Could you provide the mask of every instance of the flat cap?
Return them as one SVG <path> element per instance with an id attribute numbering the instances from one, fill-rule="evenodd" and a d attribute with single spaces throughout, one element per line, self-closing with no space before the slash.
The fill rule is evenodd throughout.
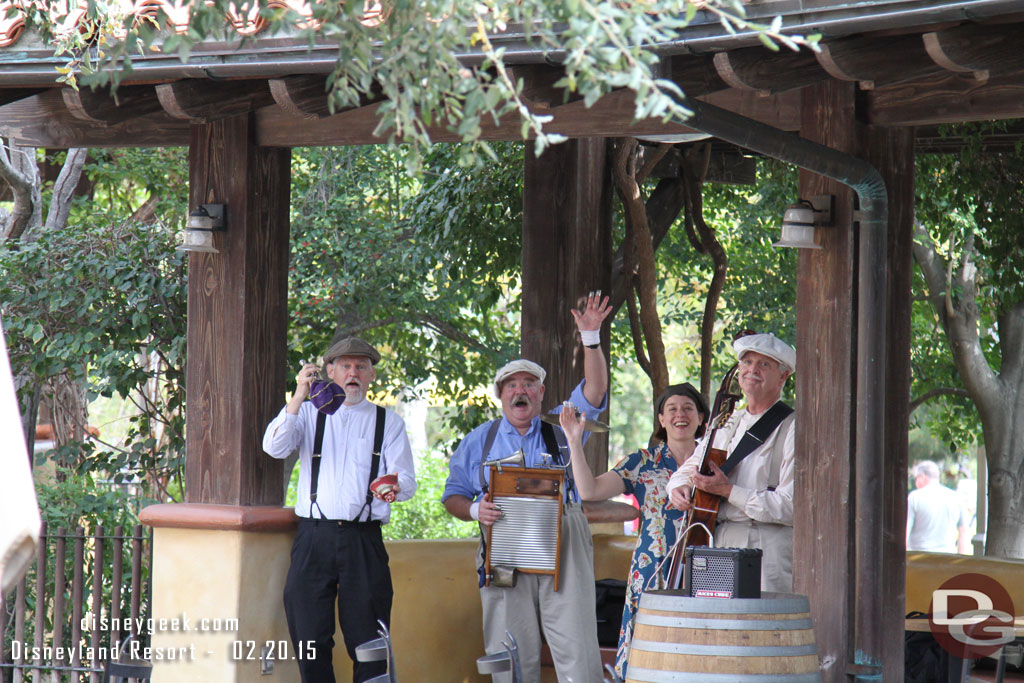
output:
<path id="1" fill-rule="evenodd" d="M 497 371 L 494 381 L 495 394 L 499 399 L 501 395 L 501 386 L 503 381 L 510 376 L 518 372 L 526 372 L 535 376 L 542 384 L 546 376 L 546 372 L 538 363 L 524 359 L 518 359 L 510 362 L 505 365 Z"/>
<path id="2" fill-rule="evenodd" d="M 753 351 L 775 359 L 787 368 L 790 373 L 795 372 L 796 352 L 794 348 L 770 333 L 762 333 L 743 336 L 733 342 L 733 346 L 737 359 L 741 360 L 746 352 Z"/>
<path id="3" fill-rule="evenodd" d="M 336 358 L 342 356 L 363 356 L 368 357 L 373 365 L 377 364 L 381 357 L 378 351 L 372 346 L 366 342 L 356 337 L 348 337 L 340 340 L 332 345 L 324 355 L 324 361 L 325 365 L 330 363 Z"/>

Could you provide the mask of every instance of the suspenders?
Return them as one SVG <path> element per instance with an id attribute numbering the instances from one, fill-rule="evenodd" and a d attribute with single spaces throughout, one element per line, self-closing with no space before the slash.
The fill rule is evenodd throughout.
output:
<path id="1" fill-rule="evenodd" d="M 362 514 L 363 510 L 367 510 L 367 522 L 372 514 L 371 507 L 373 496 L 370 485 L 377 477 L 380 463 L 386 416 L 386 410 L 381 406 L 376 406 L 375 432 L 370 471 L 365 501 L 363 506 L 357 514 L 354 521 L 358 521 Z M 318 482 L 321 460 L 323 438 L 327 415 L 317 410 L 317 418 L 311 462 L 310 497 L 311 504 L 310 517 L 313 517 L 312 507 L 315 506 L 320 513 L 320 518 L 326 518 L 317 502 Z"/>
<path id="2" fill-rule="evenodd" d="M 759 420 L 747 430 L 740 442 L 721 467 L 722 471 L 727 475 L 745 458 L 766 440 L 782 422 L 786 418 L 793 413 L 793 409 L 780 400 L 772 406 Z"/>

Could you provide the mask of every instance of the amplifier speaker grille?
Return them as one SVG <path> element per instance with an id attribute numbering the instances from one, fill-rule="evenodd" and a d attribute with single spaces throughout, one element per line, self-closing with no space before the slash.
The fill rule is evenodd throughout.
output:
<path id="1" fill-rule="evenodd" d="M 760 598 L 761 550 L 745 548 L 711 548 L 704 546 L 690 546 L 685 549 L 685 596 L 692 597 L 734 598 Z"/>

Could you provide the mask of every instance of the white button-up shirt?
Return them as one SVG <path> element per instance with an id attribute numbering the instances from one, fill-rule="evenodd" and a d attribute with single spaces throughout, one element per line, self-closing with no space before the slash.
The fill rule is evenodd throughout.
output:
<path id="1" fill-rule="evenodd" d="M 317 505 L 326 518 L 334 520 L 355 520 L 362 509 L 361 522 L 368 519 L 364 508 L 369 481 L 376 417 L 376 405 L 365 400 L 353 406 L 343 405 L 333 414 L 326 417 L 317 492 Z M 300 469 L 295 510 L 300 517 L 315 518 L 320 516 L 316 510 L 311 512 L 310 489 L 311 461 L 317 413 L 311 402 L 307 401 L 301 405 L 297 415 L 290 415 L 284 408 L 266 429 L 262 448 L 272 457 L 282 459 L 298 448 Z M 393 411 L 386 409 L 386 421 L 378 475 L 397 474 L 400 488 L 396 501 L 410 500 L 416 489 L 413 457 L 403 419 Z M 374 497 L 371 507 L 371 519 L 388 523 L 390 515 L 390 505 Z"/>

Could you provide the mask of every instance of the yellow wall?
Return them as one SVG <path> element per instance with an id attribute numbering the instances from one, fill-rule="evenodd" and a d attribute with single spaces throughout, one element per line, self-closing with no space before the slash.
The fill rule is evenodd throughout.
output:
<path id="1" fill-rule="evenodd" d="M 154 532 L 153 608 L 156 619 L 188 619 L 191 632 L 170 621 L 153 631 L 154 680 L 160 683 L 257 681 L 292 683 L 299 680 L 295 662 L 277 660 L 272 676 L 259 675 L 259 650 L 267 641 L 282 643 L 291 655 L 281 597 L 290 559 L 292 532 L 252 532 L 157 527 Z M 412 541 L 387 542 L 395 593 L 392 621 L 397 673 L 402 680 L 427 680 L 421 672 L 444 672 L 444 683 L 486 682 L 488 678 L 476 674 L 476 658 L 484 654 L 475 564 L 476 540 Z M 927 611 L 932 592 L 955 574 L 975 572 L 997 579 L 1010 593 L 1014 603 L 1024 609 L 1024 561 L 914 552 L 908 553 L 906 610 Z M 626 578 L 635 538 L 618 534 L 596 533 L 594 537 L 596 578 Z M 335 669 L 339 683 L 351 682 L 351 666 L 339 631 L 336 636 Z M 237 630 L 201 631 L 203 620 L 237 619 Z M 554 681 L 553 671 L 545 669 L 543 681 Z M 185 656 L 182 661 L 166 661 L 170 655 Z"/>
<path id="2" fill-rule="evenodd" d="M 154 679 L 157 683 L 179 683 L 190 681 L 229 683 L 236 681 L 299 681 L 297 669 L 292 661 L 276 661 L 274 676 L 259 676 L 260 647 L 267 642 L 285 642 L 291 652 L 281 597 L 289 562 L 292 534 L 169 528 L 154 528 L 153 611 L 155 618 L 167 622 L 154 624 L 152 636 Z M 229 620 L 236 620 L 237 631 L 230 628 Z M 184 631 L 186 617 L 191 630 Z"/>
<path id="3" fill-rule="evenodd" d="M 260 676 L 258 659 L 263 643 L 283 641 L 291 655 L 281 597 L 290 559 L 291 533 L 158 528 L 154 530 L 153 608 L 156 618 L 188 617 L 193 631 L 156 629 L 153 634 L 154 652 L 184 654 L 185 661 L 154 661 L 154 680 L 158 683 L 256 681 L 298 683 L 299 677 L 294 661 L 277 661 L 272 675 Z M 444 672 L 444 683 L 489 682 L 489 678 L 476 673 L 476 659 L 485 654 L 481 629 L 482 618 L 475 567 L 476 540 L 411 541 L 387 542 L 395 593 L 391 624 L 399 679 L 426 681 L 421 672 Z M 620 535 L 595 534 L 595 578 L 625 578 L 635 538 Z M 335 670 L 339 683 L 351 682 L 351 665 L 339 630 L 334 653 Z M 238 619 L 238 631 L 198 632 L 201 619 Z M 553 672 L 545 672 L 544 681 L 554 681 Z"/>
<path id="4" fill-rule="evenodd" d="M 491 677 L 478 675 L 475 660 L 485 654 L 482 635 L 482 616 L 475 563 L 477 540 L 409 541 L 387 541 L 395 594 L 392 615 L 392 633 L 396 656 L 396 669 L 399 679 L 431 680 L 413 672 L 444 672 L 443 681 L 447 683 L 489 682 Z M 620 535 L 595 534 L 595 578 L 626 578 L 635 538 Z M 351 682 L 351 663 L 341 643 L 339 634 L 334 659 L 338 683 Z M 544 681 L 555 680 L 552 672 L 545 672 Z"/>
<path id="5" fill-rule="evenodd" d="M 907 552 L 906 598 L 906 612 L 916 611 L 928 613 L 933 590 L 940 588 L 944 582 L 955 575 L 969 573 L 978 573 L 995 579 L 1007 590 L 1016 609 L 1017 616 L 1024 615 L 1024 560 L 1012 560 L 939 553 L 917 552 Z"/>

